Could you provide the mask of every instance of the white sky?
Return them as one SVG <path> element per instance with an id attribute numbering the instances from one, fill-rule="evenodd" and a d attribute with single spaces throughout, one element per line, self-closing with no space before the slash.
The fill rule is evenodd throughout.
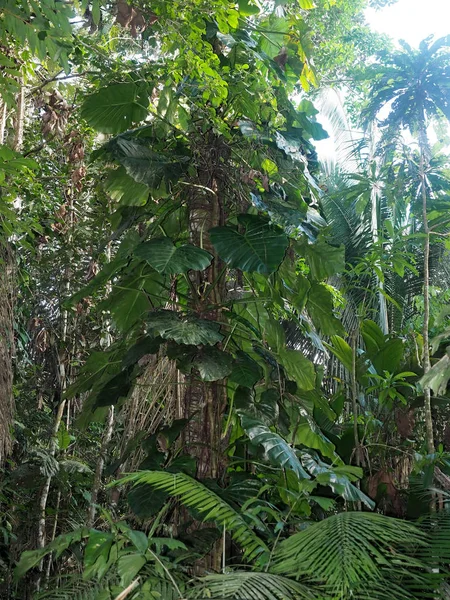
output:
<path id="1" fill-rule="evenodd" d="M 366 10 L 366 20 L 372 30 L 387 34 L 396 42 L 402 38 L 413 47 L 417 47 L 422 40 L 432 34 L 437 39 L 450 33 L 450 0 L 398 0 L 396 4 L 377 11 L 370 8 Z M 333 158 L 336 152 L 335 144 L 331 138 L 323 141 L 315 143 L 320 159 Z M 318 115 L 320 121 L 328 131 L 326 119 Z M 430 137 L 434 141 L 436 136 L 431 130 Z"/>
<path id="2" fill-rule="evenodd" d="M 418 46 L 419 42 L 432 33 L 437 38 L 450 34 L 450 0 L 399 0 L 396 4 L 377 11 L 373 9 L 367 9 L 366 14 L 367 21 L 373 30 L 387 34 L 395 40 L 403 39 L 413 46 Z"/>

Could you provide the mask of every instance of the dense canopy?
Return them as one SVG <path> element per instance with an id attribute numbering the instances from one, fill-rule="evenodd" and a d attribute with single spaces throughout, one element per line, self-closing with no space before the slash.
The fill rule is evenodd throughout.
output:
<path id="1" fill-rule="evenodd" d="M 251 600 L 413 600 L 450 597 L 450 309 L 450 134 L 450 37 L 425 39 L 417 49 L 372 32 L 363 19 L 366 6 L 381 9 L 393 0 L 82 0 L 1 0 L 0 5 L 0 597 L 9 599 L 182 600 L 189 598 Z M 321 157 L 321 140 L 328 140 L 333 152 Z"/>

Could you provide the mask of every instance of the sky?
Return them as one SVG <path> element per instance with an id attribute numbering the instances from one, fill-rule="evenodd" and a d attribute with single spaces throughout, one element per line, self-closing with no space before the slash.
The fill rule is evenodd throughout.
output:
<path id="1" fill-rule="evenodd" d="M 437 38 L 450 34 L 450 0 L 400 0 L 395 4 L 378 11 L 372 9 L 366 9 L 366 20 L 373 30 L 387 34 L 395 40 L 403 39 L 413 46 L 417 46 L 421 40 L 432 34 Z"/>
<path id="2" fill-rule="evenodd" d="M 377 11 L 370 8 L 366 10 L 366 20 L 371 29 L 388 35 L 397 43 L 401 38 L 416 48 L 423 39 L 432 34 L 436 39 L 450 33 L 450 0 L 398 0 L 396 4 Z M 315 143 L 321 159 L 334 158 L 336 150 L 334 141 L 330 139 Z M 326 130 L 330 131 L 325 119 L 319 115 L 319 120 L 324 126 Z M 431 140 L 435 139 L 434 131 L 430 131 Z"/>

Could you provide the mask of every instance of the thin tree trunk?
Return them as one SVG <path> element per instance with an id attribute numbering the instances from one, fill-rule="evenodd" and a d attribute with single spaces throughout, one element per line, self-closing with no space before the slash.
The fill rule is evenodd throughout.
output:
<path id="1" fill-rule="evenodd" d="M 21 150 L 23 142 L 24 128 L 25 104 L 25 86 L 23 85 L 23 81 L 21 81 L 21 86 L 19 94 L 18 93 L 17 111 L 15 122 L 15 132 L 13 145 L 13 149 L 17 152 Z"/>
<path id="2" fill-rule="evenodd" d="M 14 418 L 15 406 L 12 387 L 13 382 L 14 330 L 14 297 L 15 293 L 14 254 L 6 234 L 2 229 L 3 217 L 0 217 L 0 467 L 12 449 L 12 434 L 11 430 Z M 15 125 L 13 149 L 19 152 L 22 146 L 25 108 L 25 90 L 22 84 L 19 92 Z M 2 102 L 0 120 L 0 145 L 5 141 L 6 115 L 6 103 Z"/>
<path id="3" fill-rule="evenodd" d="M 6 119 L 7 119 L 7 105 L 4 101 L 0 103 L 0 145 L 3 145 L 5 141 Z"/>
<path id="4" fill-rule="evenodd" d="M 96 465 L 94 480 L 91 492 L 91 496 L 87 520 L 87 527 L 92 527 L 95 519 L 97 499 L 100 489 L 105 461 L 106 452 L 113 433 L 115 410 L 114 405 L 111 405 L 108 412 L 105 430 L 101 445 L 100 452 Z M 112 342 L 111 329 L 111 323 L 109 319 L 106 322 L 106 347 L 110 346 Z M 106 258 L 108 264 L 111 260 L 111 241 L 106 246 Z M 109 282 L 106 289 L 106 294 L 109 295 L 112 289 L 111 283 Z M 107 205 L 110 213 L 110 204 Z"/>
<path id="5" fill-rule="evenodd" d="M 352 336 L 352 361 L 351 384 L 352 407 L 353 417 L 353 428 L 355 452 L 355 462 L 358 467 L 362 465 L 361 446 L 359 438 L 358 423 L 358 393 L 356 373 L 356 352 L 358 336 L 358 330 L 355 330 Z M 362 502 L 358 500 L 356 504 L 358 512 L 362 510 Z M 360 487 L 359 480 L 356 485 Z"/>
<path id="6" fill-rule="evenodd" d="M 430 233 L 427 212 L 427 193 L 426 174 L 425 172 L 429 154 L 427 134 L 426 130 L 425 117 L 423 116 L 420 125 L 419 137 L 420 157 L 420 172 L 422 207 L 423 226 L 425 235 L 424 248 L 424 283 L 423 287 L 424 305 L 423 328 L 423 363 L 424 375 L 431 370 L 429 339 L 430 297 L 429 289 L 430 285 L 430 273 L 429 269 L 430 253 Z M 431 406 L 431 390 L 427 385 L 424 389 L 424 407 L 426 430 L 427 451 L 431 454 L 435 452 L 433 425 Z"/>
<path id="7" fill-rule="evenodd" d="M 14 278 L 13 255 L 7 240 L 1 230 L 1 219 L 0 222 L 0 467 L 12 449 L 11 429 L 14 416 L 14 401 L 12 389 L 13 379 L 13 365 L 14 343 L 13 328 Z"/>
<path id="8" fill-rule="evenodd" d="M 114 406 L 110 406 L 108 414 L 106 427 L 100 450 L 100 454 L 97 462 L 93 485 L 91 492 L 91 497 L 86 526 L 88 527 L 92 527 L 94 523 L 96 511 L 96 507 L 98 495 L 100 489 L 107 448 L 112 436 L 114 421 Z"/>
<path id="9" fill-rule="evenodd" d="M 44 483 L 39 500 L 39 515 L 37 539 L 38 548 L 43 548 L 46 543 L 46 509 L 53 476 L 49 475 Z M 49 455 L 55 456 L 57 448 L 57 437 L 59 428 L 63 417 L 67 399 L 63 399 L 59 404 L 53 427 L 52 434 L 49 445 Z M 62 397 L 67 387 L 67 371 L 64 357 L 59 364 L 59 378 L 61 395 Z M 68 242 L 69 249 L 72 242 L 74 219 L 74 204 L 73 193 L 70 193 Z M 61 337 L 62 347 L 65 347 L 68 335 L 68 328 L 69 318 L 68 311 L 64 310 L 62 316 L 62 330 Z M 70 264 L 68 264 L 66 270 L 66 280 L 65 289 L 66 297 L 68 297 L 70 292 Z M 41 573 L 36 581 L 36 588 L 39 592 L 41 581 Z M 42 574 L 43 568 L 43 561 L 41 561 L 39 569 Z"/>

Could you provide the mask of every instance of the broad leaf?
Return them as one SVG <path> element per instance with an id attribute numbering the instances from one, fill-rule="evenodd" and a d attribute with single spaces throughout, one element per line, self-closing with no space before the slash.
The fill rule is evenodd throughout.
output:
<path id="1" fill-rule="evenodd" d="M 331 336 L 337 334 L 345 334 L 344 328 L 340 321 L 333 315 L 333 298 L 331 293 L 324 284 L 318 283 L 313 283 L 309 291 L 306 307 L 308 312 L 316 328 L 325 336 Z"/>
<path id="2" fill-rule="evenodd" d="M 436 395 L 445 395 L 450 377 L 450 352 L 447 348 L 447 353 L 436 363 L 432 367 L 420 380 L 419 383 L 424 390 L 427 387 L 433 390 Z"/>
<path id="3" fill-rule="evenodd" d="M 172 359 L 176 359 L 178 369 L 185 374 L 189 374 L 193 368 L 198 370 L 202 380 L 207 381 L 216 381 L 225 378 L 232 370 L 232 357 L 227 353 L 215 348 L 199 349 L 195 346 L 178 346 L 170 348 L 168 352 L 168 357 Z"/>
<path id="4" fill-rule="evenodd" d="M 252 215 L 240 215 L 238 219 L 243 231 L 230 227 L 216 227 L 210 230 L 211 241 L 220 257 L 231 267 L 250 272 L 256 272 L 264 274 L 269 274 L 275 271 L 283 260 L 288 244 L 288 240 L 281 228 L 271 225 L 268 219 Z"/>
<path id="5" fill-rule="evenodd" d="M 303 467 L 293 448 L 278 434 L 272 431 L 268 426 L 261 422 L 245 415 L 241 415 L 241 423 L 243 428 L 252 443 L 257 446 L 262 446 L 268 458 L 272 464 L 281 468 L 291 469 L 300 479 L 309 479 L 309 476 Z"/>
<path id="6" fill-rule="evenodd" d="M 243 351 L 238 351 L 234 364 L 233 369 L 230 375 L 229 380 L 239 385 L 251 388 L 263 377 L 263 371 L 259 364 Z"/>
<path id="7" fill-rule="evenodd" d="M 172 340 L 180 344 L 191 345 L 214 345 L 222 340 L 223 336 L 219 331 L 220 325 L 212 321 L 197 318 L 189 314 L 179 313 L 167 310 L 151 312 L 148 316 L 148 325 L 154 333 L 159 334 L 162 338 Z"/>
<path id="8" fill-rule="evenodd" d="M 344 270 L 345 262 L 345 252 L 343 246 L 339 247 L 332 246 L 321 239 L 320 239 L 312 244 L 305 241 L 302 244 L 298 243 L 298 250 L 300 254 L 305 257 L 310 268 L 312 277 L 317 280 L 323 280 L 335 275 Z"/>
<path id="9" fill-rule="evenodd" d="M 138 182 L 128 175 L 124 167 L 119 168 L 110 172 L 104 184 L 105 190 L 113 200 L 125 206 L 141 206 L 145 205 L 149 197 L 150 190 L 147 185 Z"/>
<path id="10" fill-rule="evenodd" d="M 288 377 L 296 382 L 300 389 L 307 390 L 312 390 L 315 386 L 315 372 L 313 363 L 306 358 L 305 358 L 301 352 L 296 350 L 284 349 L 277 354 L 277 359 L 282 367 L 283 367 Z"/>
<path id="11" fill-rule="evenodd" d="M 108 381 L 106 383 L 99 392 L 96 397 L 96 407 L 115 405 L 121 397 L 126 397 L 131 389 L 133 383 L 133 379 L 132 375 L 133 367 L 130 366 Z"/>
<path id="12" fill-rule="evenodd" d="M 117 572 L 121 579 L 121 585 L 125 587 L 129 585 L 135 578 L 141 569 L 147 562 L 146 558 L 141 554 L 134 553 L 136 554 L 127 554 L 120 557 L 117 563 Z"/>
<path id="13" fill-rule="evenodd" d="M 130 128 L 132 124 L 140 122 L 145 119 L 148 113 L 148 89 L 143 86 L 138 86 L 133 83 L 121 83 L 117 84 L 113 84 L 87 96 L 82 107 L 81 116 L 95 129 L 103 133 L 116 134 L 125 131 Z"/>
<path id="14" fill-rule="evenodd" d="M 190 245 L 185 245 L 176 247 L 170 239 L 168 237 L 155 239 L 141 244 L 135 249 L 134 255 L 147 261 L 154 269 L 160 273 L 169 274 L 176 274 L 185 273 L 190 270 L 204 270 L 210 265 L 212 258 L 211 254 L 200 248 Z"/>

